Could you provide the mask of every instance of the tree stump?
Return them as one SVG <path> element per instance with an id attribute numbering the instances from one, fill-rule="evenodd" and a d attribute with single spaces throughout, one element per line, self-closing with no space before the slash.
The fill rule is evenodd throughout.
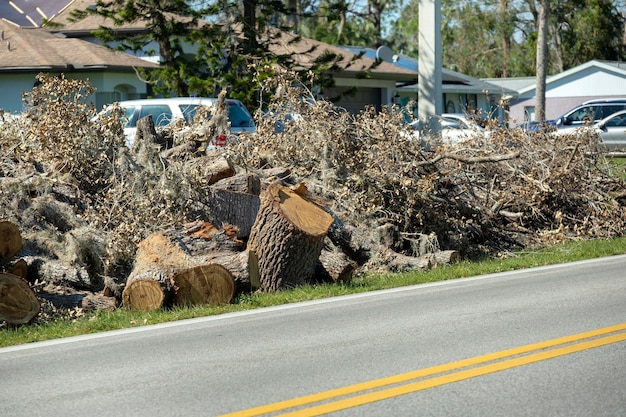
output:
<path id="1" fill-rule="evenodd" d="M 5 321 L 10 324 L 24 324 L 29 322 L 40 312 L 40 303 L 35 294 L 26 281 L 19 277 L 8 273 L 2 273 L 0 276 L 0 321 Z"/>
<path id="2" fill-rule="evenodd" d="M 262 197 L 261 206 L 249 238 L 248 247 L 258 258 L 260 289 L 264 291 L 272 291 L 309 282 L 313 277 L 325 237 L 334 219 L 325 210 L 304 198 L 301 190 L 297 192 L 273 182 L 267 188 Z"/>

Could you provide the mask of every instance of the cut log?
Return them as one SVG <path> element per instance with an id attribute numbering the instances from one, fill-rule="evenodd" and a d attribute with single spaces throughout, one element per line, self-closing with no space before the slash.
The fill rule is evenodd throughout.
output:
<path id="1" fill-rule="evenodd" d="M 292 287 L 312 280 L 325 237 L 334 219 L 325 210 L 286 187 L 274 183 L 269 185 L 261 200 L 261 206 L 249 238 L 248 247 L 258 258 L 260 289 L 264 291 L 273 291 L 287 287 Z"/>
<path id="2" fill-rule="evenodd" d="M 236 230 L 228 225 L 220 229 L 207 222 L 196 222 L 150 235 L 139 244 L 134 267 L 128 278 L 126 286 L 122 294 L 123 304 L 131 309 L 152 310 L 177 301 L 177 288 L 186 288 L 182 282 L 176 283 L 176 275 L 181 273 L 182 279 L 200 280 L 207 275 L 206 271 L 198 267 L 216 264 L 216 254 L 239 254 L 243 243 L 235 237 Z M 234 282 L 233 286 L 238 285 L 241 278 L 249 281 L 249 273 L 231 273 L 227 265 L 223 267 Z M 219 287 L 216 283 L 211 287 L 205 281 L 204 287 L 208 288 Z M 183 302 L 187 304 L 200 298 L 188 299 Z M 239 270 L 246 267 L 243 265 L 238 265 Z M 191 286 L 200 284 L 192 283 Z"/>
<path id="3" fill-rule="evenodd" d="M 317 282 L 349 282 L 358 265 L 355 261 L 351 260 L 344 252 L 323 249 L 320 255 L 319 261 L 316 267 L 315 277 Z"/>
<path id="4" fill-rule="evenodd" d="M 258 261 L 253 252 L 247 250 L 240 252 L 216 252 L 205 257 L 205 262 L 220 265 L 227 269 L 231 273 L 236 285 L 236 293 L 255 291 L 260 287 L 258 268 Z"/>
<path id="5" fill-rule="evenodd" d="M 163 275 L 151 274 L 150 278 L 142 278 L 136 277 L 128 282 L 122 294 L 122 301 L 124 306 L 129 310 L 152 311 L 162 308 L 168 295 L 173 292 L 173 284 L 170 279 L 170 275 Z"/>
<path id="6" fill-rule="evenodd" d="M 261 188 L 260 178 L 256 174 L 248 173 L 241 173 L 221 180 L 216 182 L 212 185 L 212 189 L 218 189 L 242 193 L 251 194 L 258 196 L 260 194 Z"/>
<path id="7" fill-rule="evenodd" d="M 28 275 L 28 267 L 27 263 L 24 259 L 20 259 L 13 263 L 13 264 L 10 269 L 10 273 L 11 273 L 24 279 L 26 279 Z"/>
<path id="8" fill-rule="evenodd" d="M 0 321 L 5 321 L 10 324 L 24 324 L 29 322 L 40 312 L 40 303 L 35 294 L 26 281 L 19 277 L 8 273 L 2 273 L 0 276 Z"/>
<path id="9" fill-rule="evenodd" d="M 22 245 L 22 238 L 18 226 L 11 222 L 6 220 L 0 220 L 0 260 L 8 260 L 20 252 Z"/>
<path id="10" fill-rule="evenodd" d="M 182 170 L 186 177 L 190 177 L 199 182 L 208 186 L 213 184 L 223 179 L 235 175 L 235 171 L 232 165 L 219 150 L 214 150 L 207 154 L 199 157 L 190 159 L 182 162 Z"/>
<path id="11" fill-rule="evenodd" d="M 182 270 L 174 274 L 173 279 L 177 289 L 174 301 L 175 305 L 182 306 L 199 305 L 197 304 L 220 305 L 230 303 L 235 294 L 235 282 L 232 274 L 224 267 L 218 264 L 208 264 Z"/>
<path id="12" fill-rule="evenodd" d="M 179 269 L 178 265 L 186 261 L 188 255 L 179 247 L 175 245 L 162 233 L 157 233 L 150 236 L 139 244 L 133 270 L 129 276 L 122 294 L 122 302 L 125 307 L 132 310 L 152 311 L 159 309 L 174 297 L 174 285 L 172 279 L 173 274 Z"/>

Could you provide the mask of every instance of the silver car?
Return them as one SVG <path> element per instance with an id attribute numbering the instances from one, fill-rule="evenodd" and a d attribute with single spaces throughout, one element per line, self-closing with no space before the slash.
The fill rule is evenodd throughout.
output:
<path id="1" fill-rule="evenodd" d="M 599 135 L 602 143 L 610 152 L 626 152 L 626 110 L 622 110 L 611 115 L 603 119 L 594 125 L 594 127 Z"/>

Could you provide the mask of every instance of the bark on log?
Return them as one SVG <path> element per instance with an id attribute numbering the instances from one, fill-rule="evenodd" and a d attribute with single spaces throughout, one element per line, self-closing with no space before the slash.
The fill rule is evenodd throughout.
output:
<path id="1" fill-rule="evenodd" d="M 101 310 L 110 311 L 114 311 L 118 307 L 118 303 L 116 298 L 107 296 L 103 294 L 95 293 L 85 295 L 81 302 L 81 307 L 86 311 Z"/>
<path id="2" fill-rule="evenodd" d="M 180 162 L 183 164 L 182 169 L 185 176 L 196 179 L 200 182 L 209 186 L 223 179 L 235 175 L 235 171 L 232 165 L 223 155 L 218 149 L 205 155 Z"/>
<path id="3" fill-rule="evenodd" d="M 163 151 L 160 154 L 162 158 L 174 160 L 175 159 L 187 159 L 192 157 L 197 152 L 199 147 L 199 143 L 193 140 L 189 140 L 179 145 Z"/>
<path id="4" fill-rule="evenodd" d="M 437 266 L 448 265 L 457 262 L 460 258 L 458 251 L 453 250 L 439 251 L 416 257 L 404 255 L 387 249 L 382 255 L 386 259 L 385 264 L 388 269 L 395 272 L 398 272 L 414 270 L 427 270 Z"/>
<path id="5" fill-rule="evenodd" d="M 8 273 L 2 273 L 0 276 L 0 321 L 5 321 L 10 324 L 24 324 L 29 322 L 40 312 L 40 303 L 35 294 L 26 281 L 19 277 Z"/>
<path id="6" fill-rule="evenodd" d="M 171 143 L 168 143 L 168 140 L 161 137 L 156 131 L 152 115 L 149 115 L 138 120 L 136 126 L 136 133 L 133 145 L 133 150 L 138 150 L 141 145 L 148 146 L 152 144 L 159 145 L 163 149 L 171 147 Z"/>
<path id="7" fill-rule="evenodd" d="M 323 282 L 349 282 L 358 266 L 356 262 L 352 260 L 344 253 L 340 251 L 330 250 L 324 248 L 320 255 L 319 261 L 316 267 L 316 281 Z"/>
<path id="8" fill-rule="evenodd" d="M 256 219 L 260 205 L 260 199 L 256 195 L 217 189 L 212 191 L 211 196 L 199 202 L 203 207 L 203 210 L 211 222 L 216 225 L 229 224 L 233 225 L 238 228 L 237 238 L 246 238 L 250 235 L 250 231 Z"/>
<path id="9" fill-rule="evenodd" d="M 258 258 L 260 288 L 264 291 L 272 291 L 305 283 L 312 280 L 325 237 L 333 221 L 332 217 L 320 207 L 286 187 L 274 183 L 269 185 L 262 197 L 260 209 L 248 241 L 248 249 L 253 251 Z"/>
<path id="10" fill-rule="evenodd" d="M 255 195 L 260 195 L 261 187 L 260 179 L 256 174 L 248 173 L 241 173 L 228 178 L 223 179 L 213 184 L 211 188 L 230 191 Z"/>
<path id="11" fill-rule="evenodd" d="M 0 260 L 8 260 L 20 252 L 22 245 L 22 238 L 18 226 L 7 220 L 0 220 Z"/>
<path id="12" fill-rule="evenodd" d="M 92 291 L 97 291 L 102 289 L 100 282 L 94 282 L 94 280 L 84 266 L 74 265 L 55 259 L 51 259 L 35 256 L 24 256 L 23 259 L 28 263 L 28 273 L 26 279 L 32 283 L 38 281 L 50 284 L 67 286 L 78 289 L 84 289 Z"/>

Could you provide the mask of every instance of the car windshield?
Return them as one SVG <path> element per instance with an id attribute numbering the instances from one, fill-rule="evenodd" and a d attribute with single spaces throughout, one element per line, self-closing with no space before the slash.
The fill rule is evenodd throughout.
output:
<path id="1" fill-rule="evenodd" d="M 228 117 L 232 127 L 250 127 L 254 126 L 254 122 L 249 114 L 235 102 L 229 102 L 229 112 Z M 180 105 L 181 112 L 188 123 L 192 124 L 194 120 L 199 107 L 204 106 L 200 104 L 195 105 Z"/>

